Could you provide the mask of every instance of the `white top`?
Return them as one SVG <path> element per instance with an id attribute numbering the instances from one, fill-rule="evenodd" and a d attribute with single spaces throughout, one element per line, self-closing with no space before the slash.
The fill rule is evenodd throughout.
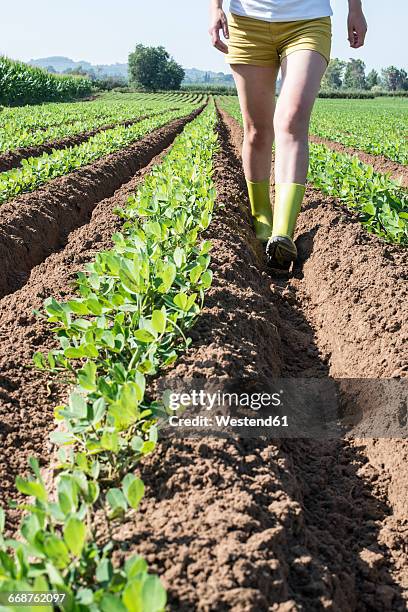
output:
<path id="1" fill-rule="evenodd" d="M 314 19 L 333 15 L 331 8 L 330 0 L 230 0 L 230 12 L 236 15 L 250 17 L 270 22 L 281 22 Z"/>

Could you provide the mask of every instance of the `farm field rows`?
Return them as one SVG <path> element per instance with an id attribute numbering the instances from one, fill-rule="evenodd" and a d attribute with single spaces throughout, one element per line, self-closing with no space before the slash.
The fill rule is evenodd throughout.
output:
<path id="1" fill-rule="evenodd" d="M 405 439 L 320 440 L 242 439 L 157 440 L 154 418 L 163 410 L 152 401 L 153 377 L 171 380 L 214 379 L 256 390 L 272 379 L 407 379 L 407 226 L 406 191 L 365 166 L 321 145 L 312 146 L 311 180 L 296 236 L 300 257 L 291 279 L 271 279 L 252 229 L 239 152 L 242 136 L 236 102 L 223 98 L 201 111 L 202 98 L 184 98 L 179 111 L 169 111 L 131 126 L 112 129 L 112 147 L 106 145 L 106 131 L 86 141 L 81 162 L 69 162 L 83 145 L 58 151 L 61 172 L 39 188 L 13 199 L 13 192 L 3 190 L 0 212 L 0 254 L 5 263 L 0 278 L 0 411 L 1 432 L 0 471 L 6 497 L 22 502 L 28 494 L 37 498 L 13 547 L 23 551 L 15 563 L 0 556 L 0 591 L 13 586 L 66 589 L 72 610 L 131 610 L 155 611 L 168 610 L 248 610 L 347 609 L 405 610 L 408 599 L 408 561 L 404 544 L 408 449 Z M 7 511 L 6 536 L 16 535 L 22 510 Z M 345 409 L 358 412 L 366 397 L 350 399 L 344 391 Z M 143 96 L 142 104 L 153 113 L 159 96 Z M 28 477 L 27 459 L 36 455 L 42 474 L 34 461 Z M 10 172 L 3 172 L 0 181 L 7 188 Z M 98 154 L 87 152 L 91 142 Z M 174 109 L 173 96 L 165 101 Z M 57 489 L 57 502 L 49 503 Z"/>
<path id="2" fill-rule="evenodd" d="M 150 117 L 171 110 L 175 110 L 188 105 L 197 105 L 205 102 L 207 96 L 190 94 L 161 94 L 155 95 L 131 94 L 123 100 L 121 94 L 106 94 L 97 100 L 86 103 L 47 104 L 40 106 L 41 110 L 29 106 L 4 110 L 0 115 L 0 172 L 18 167 L 22 160 L 31 157 L 36 157 L 45 152 L 50 154 L 54 150 L 80 144 L 100 131 L 122 125 L 128 126 L 143 118 Z"/>
<path id="3" fill-rule="evenodd" d="M 408 165 L 408 129 L 406 119 L 406 101 L 402 99 L 391 99 L 378 98 L 363 104 L 358 100 L 317 100 L 312 116 L 311 133 L 375 155 L 380 155 L 404 165 Z"/>
<path id="4" fill-rule="evenodd" d="M 129 126 L 118 126 L 98 133 L 79 145 L 69 147 L 49 153 L 45 153 L 39 157 L 31 157 L 23 161 L 21 168 L 11 169 L 0 174 L 0 204 L 4 203 L 21 194 L 34 190 L 43 184 L 54 178 L 65 175 L 75 169 L 86 165 L 104 156 L 119 150 L 138 140 L 144 135 L 174 119 L 178 118 L 190 113 L 194 109 L 194 105 L 184 105 L 181 109 L 165 111 L 150 118 L 142 119 L 138 122 Z"/>

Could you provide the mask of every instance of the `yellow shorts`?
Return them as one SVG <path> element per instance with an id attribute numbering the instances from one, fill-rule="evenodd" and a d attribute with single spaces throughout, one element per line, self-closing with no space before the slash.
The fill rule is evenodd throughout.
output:
<path id="1" fill-rule="evenodd" d="M 313 50 L 319 52 L 329 63 L 331 48 L 332 29 L 330 17 L 307 20 L 286 22 L 269 22 L 249 17 L 230 14 L 228 20 L 230 37 L 228 41 L 229 52 L 225 61 L 230 64 L 245 64 L 263 66 L 270 66 L 279 65 L 284 57 L 297 50 Z"/>

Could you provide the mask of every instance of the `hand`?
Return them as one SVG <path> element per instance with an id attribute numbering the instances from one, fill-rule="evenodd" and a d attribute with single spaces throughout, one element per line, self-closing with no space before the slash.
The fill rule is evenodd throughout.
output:
<path id="1" fill-rule="evenodd" d="M 365 40 L 367 29 L 367 23 L 361 8 L 360 8 L 350 10 L 348 17 L 348 39 L 350 43 L 350 47 L 356 49 L 363 46 Z"/>
<path id="2" fill-rule="evenodd" d="M 229 38 L 229 34 L 227 18 L 223 10 L 218 8 L 216 8 L 211 10 L 210 26 L 209 33 L 211 37 L 213 46 L 220 51 L 224 53 L 228 53 L 228 48 L 226 44 L 220 39 L 220 30 L 222 30 L 224 36 L 227 40 Z"/>

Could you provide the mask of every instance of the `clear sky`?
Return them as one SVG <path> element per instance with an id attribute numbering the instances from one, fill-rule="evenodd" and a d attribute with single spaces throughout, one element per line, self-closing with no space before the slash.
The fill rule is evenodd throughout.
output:
<path id="1" fill-rule="evenodd" d="M 60 55 L 76 60 L 87 60 L 94 64 L 126 62 L 129 51 L 138 43 L 165 46 L 178 62 L 188 69 L 192 67 L 228 72 L 222 55 L 210 46 L 207 32 L 209 0 L 16 0 L 9 2 L 3 0 L 0 15 L 0 54 L 26 61 L 32 58 Z M 407 25 L 408 21 L 408 0 L 365 0 L 364 5 L 369 27 L 366 45 L 363 49 L 352 50 L 348 47 L 346 26 L 347 0 L 332 0 L 334 35 L 333 57 L 345 59 L 351 57 L 364 59 L 369 70 L 373 67 L 380 68 L 391 64 L 408 69 Z M 228 10 L 229 0 L 224 0 L 224 6 Z"/>

